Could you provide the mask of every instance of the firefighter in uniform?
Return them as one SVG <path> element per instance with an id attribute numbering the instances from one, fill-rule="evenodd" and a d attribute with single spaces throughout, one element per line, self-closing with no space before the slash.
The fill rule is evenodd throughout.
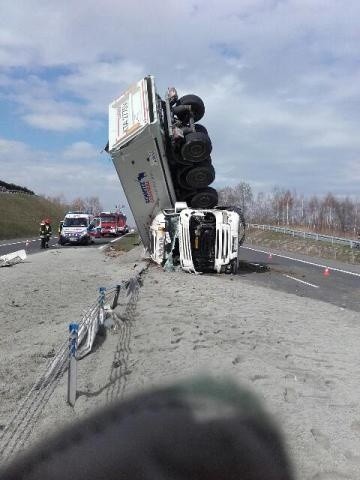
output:
<path id="1" fill-rule="evenodd" d="M 52 234 L 52 230 L 50 222 L 50 219 L 46 219 L 41 221 L 40 228 L 41 248 L 49 248 L 49 247 L 48 243 Z"/>

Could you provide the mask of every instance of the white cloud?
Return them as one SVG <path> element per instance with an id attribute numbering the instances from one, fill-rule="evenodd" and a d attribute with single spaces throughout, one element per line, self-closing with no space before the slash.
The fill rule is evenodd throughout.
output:
<path id="1" fill-rule="evenodd" d="M 69 159 L 77 159 L 88 160 L 93 158 L 98 157 L 99 151 L 95 149 L 93 145 L 88 142 L 84 141 L 80 141 L 74 143 L 67 147 L 65 149 L 63 153 L 64 158 Z"/>
<path id="2" fill-rule="evenodd" d="M 116 173 L 111 162 L 106 154 L 97 153 L 94 146 L 86 142 L 78 142 L 68 146 L 63 153 L 40 150 L 32 148 L 22 142 L 10 141 L 0 137 L 0 150 L 1 180 L 7 181 L 28 187 L 38 194 L 45 194 L 49 196 L 58 196 L 62 194 L 69 200 L 79 197 L 85 198 L 91 196 L 98 196 L 104 208 L 113 208 L 115 204 L 125 204 L 126 200 Z"/>
<path id="3" fill-rule="evenodd" d="M 61 131 L 70 131 L 81 128 L 85 126 L 85 120 L 79 117 L 62 114 L 50 113 L 45 114 L 29 114 L 22 117 L 24 121 L 30 125 L 44 130 Z"/>
<path id="4" fill-rule="evenodd" d="M 345 173 L 343 166 L 350 166 L 359 147 L 357 130 L 360 119 L 360 70 L 358 66 L 358 28 L 360 2 L 349 1 L 345 9 L 339 0 L 253 0 L 218 2 L 214 0 L 198 0 L 194 2 L 168 1 L 166 8 L 161 0 L 122 3 L 115 0 L 104 0 L 99 7 L 98 0 L 50 2 L 30 0 L 3 0 L 0 22 L 0 99 L 15 105 L 15 117 L 33 128 L 49 132 L 78 133 L 80 140 L 70 146 L 64 143 L 61 157 L 65 167 L 70 159 L 95 158 L 93 132 L 97 131 L 106 136 L 107 104 L 131 83 L 147 73 L 155 74 L 161 95 L 168 85 L 175 85 L 181 93 L 194 92 L 203 97 L 206 104 L 204 123 L 208 128 L 213 140 L 217 182 L 224 183 L 247 179 L 259 185 L 270 185 L 281 181 L 302 191 L 315 193 L 323 188 L 313 177 L 335 174 L 331 181 L 334 188 L 355 191 L 357 187 Z M 53 160 L 44 153 L 44 165 Z M 29 149 L 33 152 L 41 150 L 40 145 Z"/>

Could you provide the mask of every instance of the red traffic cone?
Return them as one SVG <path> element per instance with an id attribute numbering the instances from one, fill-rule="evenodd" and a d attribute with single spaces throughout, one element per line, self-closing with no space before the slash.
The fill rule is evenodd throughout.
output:
<path id="1" fill-rule="evenodd" d="M 324 276 L 328 276 L 330 275 L 330 271 L 328 267 L 327 266 L 324 270 L 323 274 Z"/>

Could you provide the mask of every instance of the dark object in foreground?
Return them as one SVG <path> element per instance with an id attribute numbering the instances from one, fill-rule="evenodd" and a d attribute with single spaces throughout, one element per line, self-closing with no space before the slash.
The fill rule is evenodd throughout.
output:
<path id="1" fill-rule="evenodd" d="M 1 480 L 61 480 L 79 479 L 134 480 L 288 480 L 293 478 L 280 434 L 272 421 L 252 394 L 230 382 L 216 382 L 207 378 L 201 378 L 194 381 L 182 383 L 141 394 L 123 402 L 115 404 L 78 423 L 40 444 L 22 457 L 18 457 L 0 473 Z"/>

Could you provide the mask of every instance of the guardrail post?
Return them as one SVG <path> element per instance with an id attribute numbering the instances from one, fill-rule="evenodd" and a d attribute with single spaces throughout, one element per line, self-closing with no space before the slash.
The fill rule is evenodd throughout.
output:
<path id="1" fill-rule="evenodd" d="M 99 325 L 103 325 L 104 323 L 105 316 L 104 313 L 104 306 L 105 300 L 106 288 L 104 287 L 100 287 L 99 290 L 99 308 L 98 321 Z"/>
<path id="2" fill-rule="evenodd" d="M 71 406 L 75 405 L 77 390 L 77 365 L 76 354 L 78 343 L 78 333 L 79 325 L 76 323 L 69 323 L 69 358 L 68 381 L 68 402 Z"/>
<path id="3" fill-rule="evenodd" d="M 116 290 L 111 309 L 117 308 L 115 307 L 118 305 L 118 301 L 120 290 L 120 285 L 117 285 L 116 288 Z"/>

